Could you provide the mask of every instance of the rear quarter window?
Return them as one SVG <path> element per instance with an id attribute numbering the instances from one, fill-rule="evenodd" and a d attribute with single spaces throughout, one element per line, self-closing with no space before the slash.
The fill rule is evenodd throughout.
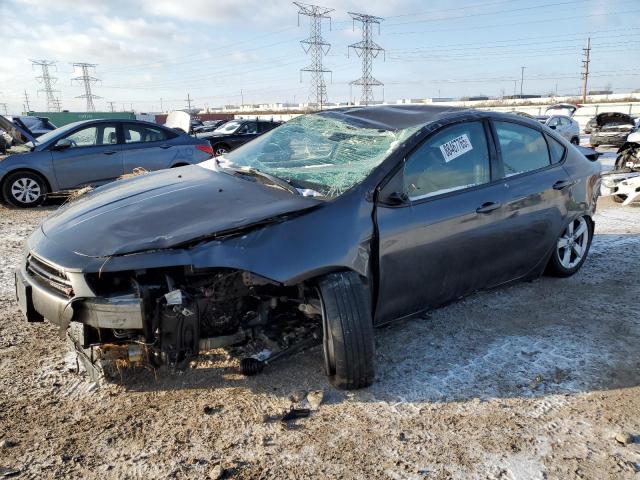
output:
<path id="1" fill-rule="evenodd" d="M 566 149 L 559 141 L 548 135 L 544 135 L 547 139 L 549 146 L 549 150 L 552 164 L 556 164 L 560 163 L 563 159 L 566 151 Z"/>

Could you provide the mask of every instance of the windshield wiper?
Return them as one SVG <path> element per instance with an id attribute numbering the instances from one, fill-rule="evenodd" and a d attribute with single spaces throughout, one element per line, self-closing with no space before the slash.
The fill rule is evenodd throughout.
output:
<path id="1" fill-rule="evenodd" d="M 239 175 L 245 175 L 258 178 L 265 180 L 270 184 L 296 195 L 300 195 L 300 192 L 292 185 L 284 179 L 271 175 L 252 167 L 246 167 L 240 168 L 228 165 L 224 165 L 219 164 L 220 167 L 224 169 L 228 169 Z"/>

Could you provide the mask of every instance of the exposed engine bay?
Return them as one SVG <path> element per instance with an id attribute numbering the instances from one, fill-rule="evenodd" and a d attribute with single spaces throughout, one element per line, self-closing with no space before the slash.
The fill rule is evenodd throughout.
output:
<path id="1" fill-rule="evenodd" d="M 164 365 L 173 370 L 184 370 L 202 352 L 218 348 L 245 344 L 254 361 L 241 363 L 243 373 L 250 375 L 261 371 L 262 365 L 256 366 L 256 362 L 264 362 L 271 357 L 282 357 L 285 352 L 299 350 L 298 345 L 311 346 L 321 341 L 322 325 L 320 301 L 315 289 L 304 285 L 286 287 L 247 272 L 227 269 L 195 273 L 189 269 L 176 268 L 171 270 L 122 272 L 115 274 L 96 274 L 87 279 L 93 288 L 104 300 L 100 305 L 92 304 L 90 308 L 74 307 L 77 313 L 69 327 L 68 334 L 91 376 L 112 376 L 129 366 L 142 366 L 154 369 Z"/>

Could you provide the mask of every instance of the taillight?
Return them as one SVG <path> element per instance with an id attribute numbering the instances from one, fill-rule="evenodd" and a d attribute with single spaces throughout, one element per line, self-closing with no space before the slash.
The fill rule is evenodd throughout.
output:
<path id="1" fill-rule="evenodd" d="M 212 146 L 207 144 L 208 145 L 196 145 L 196 148 L 201 151 L 207 154 L 212 158 L 214 155 Z"/>

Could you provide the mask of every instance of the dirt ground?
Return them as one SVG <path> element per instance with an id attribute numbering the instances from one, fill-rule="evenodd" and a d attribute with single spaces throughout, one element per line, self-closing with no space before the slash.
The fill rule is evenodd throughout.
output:
<path id="1" fill-rule="evenodd" d="M 223 478 L 558 479 L 640 479 L 640 211 L 640 206 L 622 207 L 602 198 L 596 218 L 596 234 L 589 258 L 580 273 L 569 279 L 544 278 L 474 295 L 423 317 L 409 320 L 376 331 L 378 378 L 371 388 L 351 393 L 331 389 L 323 376 L 319 347 L 273 366 L 259 377 L 245 378 L 237 374 L 237 363 L 220 350 L 183 374 L 137 372 L 124 382 L 97 386 L 75 371 L 77 364 L 52 324 L 26 324 L 13 299 L 12 267 L 20 260 L 23 239 L 53 207 L 22 211 L 0 208 L 0 477 L 14 468 L 22 478 Z M 324 402 L 309 416 L 283 426 L 278 417 L 294 402 L 299 406 L 306 391 L 324 389 Z M 625 446 L 614 437 L 629 433 L 633 442 Z"/>

